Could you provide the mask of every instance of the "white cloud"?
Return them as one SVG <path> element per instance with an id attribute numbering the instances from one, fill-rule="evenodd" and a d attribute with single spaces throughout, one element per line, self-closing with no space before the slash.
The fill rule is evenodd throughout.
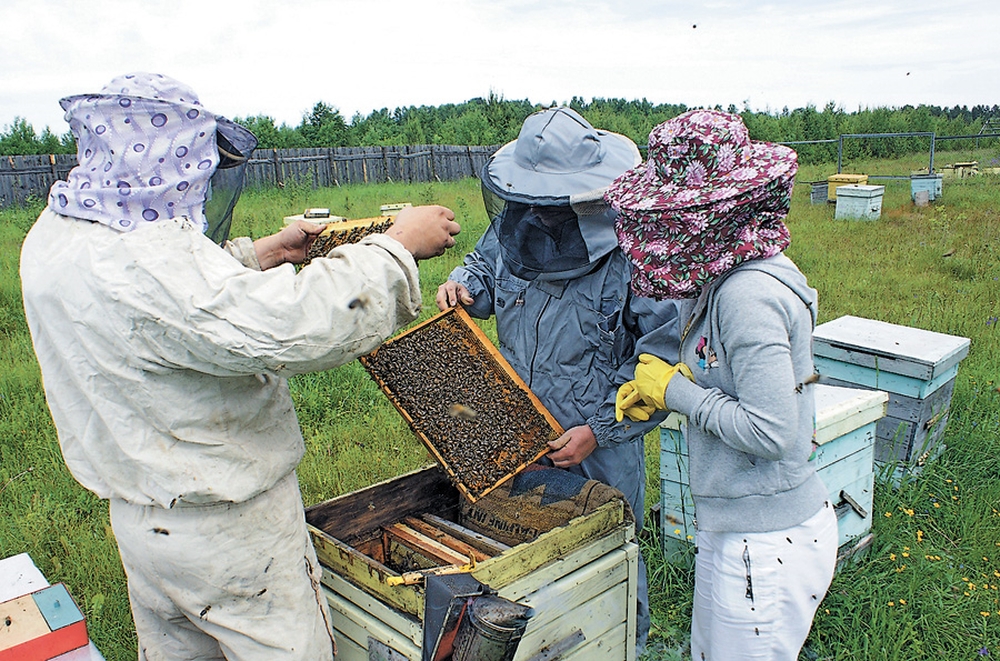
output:
<path id="1" fill-rule="evenodd" d="M 993 50 L 1000 9 L 995 0 L 960 0 L 944 4 L 937 0 L 848 0 L 807 3 L 790 0 L 766 2 L 647 0 L 618 2 L 591 0 L 290 0 L 280 3 L 263 0 L 93 0 L 84 4 L 51 0 L 4 0 L 0 11 L 0 126 L 23 116 L 36 127 L 65 131 L 57 99 L 65 95 L 95 90 L 120 73 L 142 69 L 166 73 L 193 86 L 208 109 L 231 116 L 266 114 L 293 126 L 319 100 L 336 107 L 348 118 L 384 107 L 457 103 L 495 91 L 508 98 L 544 103 L 568 101 L 572 96 L 638 99 L 692 105 L 742 105 L 771 110 L 832 102 L 847 108 L 916 104 L 951 105 L 1000 104 L 1000 66 Z"/>

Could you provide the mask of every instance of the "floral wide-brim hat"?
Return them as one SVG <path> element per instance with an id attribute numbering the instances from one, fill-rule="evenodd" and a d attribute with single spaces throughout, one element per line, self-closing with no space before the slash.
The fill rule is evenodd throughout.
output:
<path id="1" fill-rule="evenodd" d="M 604 198 L 617 211 L 616 232 L 620 247 L 632 265 L 631 289 L 638 295 L 656 298 L 694 298 L 718 276 L 746 261 L 774 256 L 789 246 L 790 236 L 782 221 L 789 211 L 794 177 L 797 170 L 797 155 L 792 149 L 780 145 L 751 141 L 740 116 L 712 110 L 694 110 L 659 125 L 650 134 L 647 160 L 614 180 Z"/>
<path id="2" fill-rule="evenodd" d="M 618 210 L 651 211 L 692 207 L 716 203 L 761 187 L 797 169 L 797 155 L 788 147 L 771 143 L 752 141 L 740 116 L 713 110 L 692 110 L 659 125 L 650 132 L 647 159 L 615 180 L 605 198 Z"/>

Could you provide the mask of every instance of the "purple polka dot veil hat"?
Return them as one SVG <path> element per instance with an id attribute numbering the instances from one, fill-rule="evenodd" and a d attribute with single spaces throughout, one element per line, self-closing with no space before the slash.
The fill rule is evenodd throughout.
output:
<path id="1" fill-rule="evenodd" d="M 70 171 L 66 181 L 56 182 L 49 191 L 49 207 L 58 214 L 99 222 L 121 231 L 130 231 L 161 219 L 186 217 L 205 229 L 207 225 L 203 209 L 210 179 L 220 164 L 220 146 L 249 145 L 255 142 L 248 130 L 205 110 L 193 89 L 167 76 L 150 73 L 131 73 L 115 78 L 98 93 L 66 97 L 59 101 L 77 143 L 78 165 Z"/>

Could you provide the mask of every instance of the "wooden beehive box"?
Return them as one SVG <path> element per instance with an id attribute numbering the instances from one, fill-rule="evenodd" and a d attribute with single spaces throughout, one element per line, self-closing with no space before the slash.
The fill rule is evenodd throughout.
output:
<path id="1" fill-rule="evenodd" d="M 816 407 L 816 451 L 813 458 L 819 475 L 826 485 L 838 516 L 838 557 L 841 562 L 865 549 L 870 543 L 874 471 L 873 458 L 876 424 L 884 415 L 888 395 L 884 392 L 817 384 L 814 388 Z M 696 542 L 696 514 L 689 484 L 688 455 L 685 435 L 686 419 L 673 412 L 661 425 L 660 475 L 661 479 L 660 524 L 663 547 L 668 559 L 679 564 L 689 563 L 692 545 Z"/>
<path id="2" fill-rule="evenodd" d="M 835 219 L 844 219 L 876 220 L 880 217 L 885 186 L 857 185 L 846 185 L 836 188 L 836 198 Z"/>
<path id="3" fill-rule="evenodd" d="M 561 659 L 579 661 L 597 658 L 633 661 L 635 652 L 635 609 L 638 549 L 633 542 L 634 523 L 620 493 L 586 513 L 551 529 L 525 533 L 525 542 L 506 546 L 466 526 L 475 524 L 461 513 L 470 505 L 437 464 L 309 507 L 305 515 L 323 571 L 323 592 L 330 604 L 338 643 L 338 659 L 353 661 L 386 658 L 420 661 L 423 638 L 424 587 L 421 581 L 409 581 L 411 576 L 442 571 L 465 571 L 506 598 L 533 606 L 536 612 L 523 636 L 515 661 L 530 659 L 547 648 L 561 643 L 573 645 Z M 429 566 L 413 571 L 401 565 L 422 561 L 405 548 L 408 542 L 390 532 L 401 522 L 416 529 L 425 523 L 450 536 L 441 543 L 454 549 L 475 548 L 478 559 L 473 567 Z M 427 536 L 434 536 L 429 527 L 423 529 Z M 369 656 L 380 652 L 388 657 Z"/>
<path id="4" fill-rule="evenodd" d="M 944 449 L 940 441 L 946 427 L 952 394 L 960 362 L 969 353 L 970 341 L 966 338 L 863 318 L 845 316 L 817 326 L 814 332 L 814 361 L 824 383 L 881 390 L 889 393 L 886 416 L 878 422 L 874 457 L 877 464 L 891 466 L 897 480 L 905 472 L 915 473 Z"/>
<path id="5" fill-rule="evenodd" d="M 385 343 L 374 352 L 361 358 L 361 362 L 464 496 L 473 502 L 548 452 L 547 442 L 561 436 L 562 428 L 464 310 L 458 306 L 442 312 Z"/>
<path id="6" fill-rule="evenodd" d="M 868 175 L 860 174 L 838 173 L 839 174 L 830 175 L 827 180 L 827 200 L 830 202 L 836 202 L 837 198 L 836 189 L 841 186 L 848 185 L 867 185 L 868 181 Z"/>

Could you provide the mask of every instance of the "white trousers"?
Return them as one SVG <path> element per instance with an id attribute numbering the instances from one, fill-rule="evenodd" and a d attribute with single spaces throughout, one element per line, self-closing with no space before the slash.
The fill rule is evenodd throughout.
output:
<path id="1" fill-rule="evenodd" d="M 763 533 L 715 532 L 698 531 L 691 639 L 691 661 L 729 661 L 744 660 L 795 661 L 810 629 L 814 615 L 830 584 L 835 569 L 838 537 L 837 518 L 832 506 L 828 501 L 818 513 L 800 525 L 781 531 Z"/>
<path id="2" fill-rule="evenodd" d="M 139 661 L 332 661 L 334 649 L 327 606 L 319 587 L 320 569 L 305 523 L 301 497 L 294 471 L 270 490 L 244 503 L 167 508 L 134 506 L 121 500 L 111 499 L 111 521 L 127 576 L 130 601 L 138 635 Z"/>

